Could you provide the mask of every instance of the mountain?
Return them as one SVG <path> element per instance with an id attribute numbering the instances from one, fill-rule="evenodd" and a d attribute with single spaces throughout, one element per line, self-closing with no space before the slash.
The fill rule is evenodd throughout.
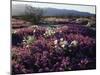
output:
<path id="1" fill-rule="evenodd" d="M 51 8 L 40 8 L 43 9 L 43 16 L 69 16 L 67 15 L 76 16 L 92 16 L 96 14 L 92 14 L 87 12 L 82 12 L 74 10 L 63 9 Z M 29 10 L 26 9 L 27 5 L 23 4 L 18 4 L 16 5 L 12 5 L 12 16 L 24 15 L 26 10 L 27 11 Z M 35 8 L 34 7 L 34 9 L 35 9 Z"/>
<path id="2" fill-rule="evenodd" d="M 67 15 L 76 16 L 88 16 L 95 15 L 87 12 L 82 12 L 74 10 L 61 9 L 51 8 L 44 8 L 45 12 L 43 15 L 46 16 L 56 16 L 54 15 L 59 16 L 69 16 Z"/>

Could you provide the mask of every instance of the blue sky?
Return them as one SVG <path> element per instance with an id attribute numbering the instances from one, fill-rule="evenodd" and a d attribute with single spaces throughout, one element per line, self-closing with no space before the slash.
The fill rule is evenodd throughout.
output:
<path id="1" fill-rule="evenodd" d="M 26 2 L 16 2 L 14 1 L 11 3 L 16 4 L 27 4 L 32 6 L 35 7 L 48 8 L 53 8 L 64 9 L 75 10 L 83 12 L 87 12 L 95 14 L 95 6 L 90 6 L 76 5 L 71 5 L 65 4 L 67 5 L 63 4 L 52 4 L 44 3 L 40 3 Z"/>

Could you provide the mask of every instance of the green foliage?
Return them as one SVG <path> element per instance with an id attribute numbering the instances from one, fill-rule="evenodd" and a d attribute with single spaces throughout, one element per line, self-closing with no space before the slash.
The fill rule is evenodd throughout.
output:
<path id="1" fill-rule="evenodd" d="M 12 17 L 17 19 L 21 19 L 31 22 L 33 24 L 38 24 L 40 21 L 43 13 L 42 9 L 38 8 L 35 8 L 31 6 L 26 6 L 25 15 L 16 16 L 12 16 Z"/>
<path id="2" fill-rule="evenodd" d="M 35 41 L 35 37 L 33 36 L 28 36 L 28 39 L 26 40 L 27 44 L 31 44 Z"/>

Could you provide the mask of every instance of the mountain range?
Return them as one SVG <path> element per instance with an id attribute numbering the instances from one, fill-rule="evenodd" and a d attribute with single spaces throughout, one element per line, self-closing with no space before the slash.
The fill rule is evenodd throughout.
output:
<path id="1" fill-rule="evenodd" d="M 40 8 L 43 9 L 43 16 L 70 16 L 68 15 L 75 16 L 91 16 L 96 15 L 88 12 L 84 12 L 73 10 L 64 9 L 50 8 Z M 23 15 L 26 13 L 24 12 L 29 10 L 26 10 L 26 5 L 24 4 L 19 4 L 15 5 L 12 5 L 12 16 L 16 16 Z"/>

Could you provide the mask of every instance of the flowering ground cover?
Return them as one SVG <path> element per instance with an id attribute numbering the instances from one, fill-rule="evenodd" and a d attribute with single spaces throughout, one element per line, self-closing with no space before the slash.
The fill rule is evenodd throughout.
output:
<path id="1" fill-rule="evenodd" d="M 74 24 L 70 23 L 72 24 L 57 25 L 54 27 L 50 27 L 49 25 L 45 26 L 39 25 L 34 25 L 27 27 L 16 29 L 13 30 L 11 34 L 12 34 L 12 41 L 11 56 L 11 60 L 12 74 L 19 74 L 34 73 L 51 72 L 67 71 L 80 70 L 95 69 L 96 67 L 96 31 L 87 27 L 78 24 L 72 23 Z"/>

